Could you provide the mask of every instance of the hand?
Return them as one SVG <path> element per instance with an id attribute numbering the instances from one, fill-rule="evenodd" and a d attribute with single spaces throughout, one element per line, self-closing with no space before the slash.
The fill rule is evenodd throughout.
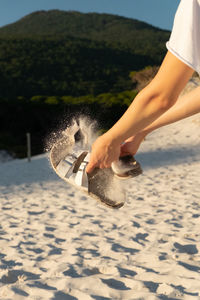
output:
<path id="1" fill-rule="evenodd" d="M 137 152 L 140 146 L 140 145 L 144 139 L 145 138 L 145 134 L 139 133 L 138 134 L 127 139 L 121 146 L 121 151 L 120 156 L 133 155 L 135 155 Z"/>
<path id="2" fill-rule="evenodd" d="M 112 162 L 119 159 L 120 153 L 120 143 L 116 143 L 118 142 L 112 140 L 106 133 L 98 138 L 97 139 L 92 146 L 92 150 L 89 163 L 87 166 L 86 171 L 87 173 L 91 173 L 93 169 L 97 167 L 100 168 L 108 168 L 110 167 Z"/>

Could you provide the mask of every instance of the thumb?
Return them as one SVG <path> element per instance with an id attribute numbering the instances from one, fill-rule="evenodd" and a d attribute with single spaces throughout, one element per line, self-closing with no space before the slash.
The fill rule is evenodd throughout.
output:
<path id="1" fill-rule="evenodd" d="M 129 154 L 130 154 L 128 150 L 127 149 L 127 145 L 125 142 L 122 146 L 121 144 L 120 152 L 120 156 L 125 156 Z"/>
<path id="2" fill-rule="evenodd" d="M 95 167 L 95 165 L 90 162 L 89 162 L 86 168 L 86 173 L 91 173 Z"/>

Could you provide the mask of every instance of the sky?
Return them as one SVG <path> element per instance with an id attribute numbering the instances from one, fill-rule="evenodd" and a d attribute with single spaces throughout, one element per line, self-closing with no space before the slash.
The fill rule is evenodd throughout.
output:
<path id="1" fill-rule="evenodd" d="M 38 10 L 48 10 L 52 9 L 69 10 L 73 10 L 83 12 L 91 12 L 106 13 L 118 15 L 140 20 L 148 23 L 160 28 L 170 30 L 172 29 L 174 16 L 180 0 L 0 0 L 0 27 L 15 22 L 24 16 Z"/>

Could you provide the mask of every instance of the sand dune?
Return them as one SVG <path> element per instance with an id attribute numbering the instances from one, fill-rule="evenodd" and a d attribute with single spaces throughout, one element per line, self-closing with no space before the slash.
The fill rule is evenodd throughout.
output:
<path id="1" fill-rule="evenodd" d="M 200 223 L 200 115 L 196 116 L 161 129 L 151 134 L 143 144 L 137 158 L 143 167 L 144 174 L 127 182 L 127 200 L 125 206 L 118 210 L 112 210 L 101 205 L 60 180 L 50 168 L 47 155 L 36 156 L 29 164 L 26 160 L 16 160 L 0 164 L 0 292 L 0 299 L 20 300 L 25 299 L 86 300 L 151 299 L 200 299 L 200 237 L 199 233 Z"/>

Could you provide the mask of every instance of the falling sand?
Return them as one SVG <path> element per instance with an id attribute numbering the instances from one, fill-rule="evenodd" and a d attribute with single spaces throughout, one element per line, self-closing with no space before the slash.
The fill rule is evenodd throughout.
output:
<path id="1" fill-rule="evenodd" d="M 81 185 L 76 185 L 75 182 L 76 177 L 74 171 L 73 171 L 69 177 L 65 176 L 69 169 L 70 164 L 74 161 L 72 157 L 77 157 L 77 162 L 79 161 L 78 157 L 83 157 L 84 158 L 87 153 L 90 153 L 92 144 L 97 137 L 96 123 L 91 121 L 86 117 L 82 117 L 78 119 L 73 119 L 70 124 L 72 124 L 62 131 L 62 135 L 53 145 L 50 152 L 50 161 L 53 167 L 56 172 L 62 179 L 75 185 L 77 189 L 81 188 L 82 189 L 87 186 L 86 190 L 90 196 L 94 197 L 103 203 L 116 208 L 123 206 L 125 199 L 125 182 L 120 177 L 116 177 L 114 173 L 111 169 L 100 169 L 96 168 L 91 174 L 85 175 L 81 178 L 86 178 Z M 86 180 L 88 183 L 84 184 Z M 71 161 L 69 165 L 69 162 L 65 161 Z"/>

